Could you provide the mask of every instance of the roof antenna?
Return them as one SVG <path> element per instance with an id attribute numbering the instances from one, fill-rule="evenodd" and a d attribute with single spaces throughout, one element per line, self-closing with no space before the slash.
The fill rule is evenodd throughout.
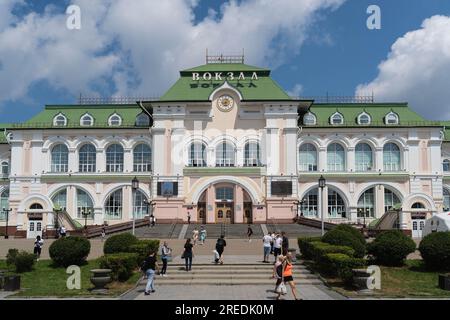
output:
<path id="1" fill-rule="evenodd" d="M 208 48 L 206 48 L 206 64 L 208 64 Z"/>

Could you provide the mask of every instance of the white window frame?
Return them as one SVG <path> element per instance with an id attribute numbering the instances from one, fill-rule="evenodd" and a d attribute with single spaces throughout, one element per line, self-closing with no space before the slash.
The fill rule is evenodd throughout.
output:
<path id="1" fill-rule="evenodd" d="M 335 112 L 330 118 L 330 124 L 333 125 L 342 125 L 344 123 L 344 119 L 343 115 L 339 112 Z M 338 116 L 340 120 L 339 123 L 335 122 L 335 117 Z"/>
<path id="2" fill-rule="evenodd" d="M 76 191 L 76 200 L 77 214 L 77 218 L 81 219 L 85 219 L 85 218 L 82 214 L 83 210 L 85 213 L 90 211 L 90 215 L 87 216 L 87 219 L 93 219 L 94 217 L 94 207 L 93 200 L 90 194 L 84 190 L 82 189 L 77 188 Z M 84 197 L 88 200 L 84 203 L 81 203 L 82 205 L 80 205 L 81 199 L 80 199 L 82 195 Z"/>
<path id="3" fill-rule="evenodd" d="M 261 150 L 260 145 L 258 141 L 249 141 L 245 144 L 244 149 L 244 166 L 249 167 L 254 167 L 261 166 L 261 162 L 260 160 L 261 158 L 260 153 L 261 155 Z"/>
<path id="4" fill-rule="evenodd" d="M 355 150 L 355 170 L 359 172 L 363 172 L 372 171 L 374 168 L 374 159 L 373 150 L 370 144 L 369 144 L 365 142 L 361 142 L 356 145 Z M 370 152 L 370 161 L 371 162 L 367 161 L 366 156 L 368 152 L 369 151 L 365 149 L 361 150 L 358 150 L 359 147 L 364 147 L 362 146 L 366 146 L 369 148 Z M 362 158 L 363 162 L 359 162 L 358 160 L 361 160 Z M 359 155 L 363 153 L 363 156 Z"/>
<path id="5" fill-rule="evenodd" d="M 67 126 L 67 118 L 64 114 L 60 113 L 58 113 L 53 119 L 53 126 L 58 127 L 63 127 Z M 57 123 L 61 120 L 64 119 L 64 124 L 59 124 Z"/>
<path id="6" fill-rule="evenodd" d="M 0 174 L 5 177 L 6 176 L 8 176 L 10 172 L 10 166 L 8 162 L 6 161 L 2 161 L 1 164 L 1 170 Z M 0 209 L 1 211 L 1 207 Z"/>
<path id="7" fill-rule="evenodd" d="M 318 170 L 318 152 L 316 146 L 311 143 L 307 142 L 300 145 L 298 150 L 299 154 L 299 171 L 304 172 L 317 172 Z M 310 163 L 309 161 L 305 162 L 302 161 L 302 153 L 306 154 L 309 152 L 314 152 L 315 163 Z M 309 146 L 312 146 L 313 149 L 307 148 L 307 150 L 303 150 L 301 149 Z"/>
<path id="8" fill-rule="evenodd" d="M 236 164 L 236 152 L 235 148 L 233 144 L 227 141 L 224 141 L 219 143 L 216 149 L 216 167 L 234 167 Z"/>
<path id="9" fill-rule="evenodd" d="M 116 127 L 117 126 L 121 126 L 122 124 L 122 118 L 119 114 L 115 113 L 108 118 L 108 125 Z M 113 121 L 118 121 L 118 123 L 113 124 Z M 117 119 L 112 119 L 115 118 Z"/>
<path id="10" fill-rule="evenodd" d="M 444 159 L 442 164 L 443 166 L 443 172 L 450 172 L 450 159 Z"/>
<path id="11" fill-rule="evenodd" d="M 370 125 L 372 121 L 371 122 L 371 117 L 368 113 L 364 112 L 360 114 L 359 113 L 357 120 L 358 124 L 361 125 Z M 368 121 L 367 123 L 362 123 L 361 120 L 362 117 L 367 117 Z"/>
<path id="12" fill-rule="evenodd" d="M 115 190 L 115 191 L 108 195 L 104 205 L 105 215 L 105 219 L 108 220 L 120 220 L 122 219 L 123 209 L 123 192 L 124 192 L 123 188 L 121 189 Z"/>
<path id="13" fill-rule="evenodd" d="M 85 173 L 89 173 L 96 172 L 96 156 L 97 152 L 96 148 L 93 144 L 89 143 L 86 143 L 79 148 L 78 155 L 79 169 L 78 167 L 79 172 Z M 88 147 L 91 147 L 95 151 L 89 150 L 89 152 L 84 152 L 83 149 Z M 83 162 L 82 159 L 82 153 L 83 155 Z"/>
<path id="14" fill-rule="evenodd" d="M 94 118 L 88 113 L 86 113 L 80 117 L 80 126 L 89 127 L 94 125 Z M 87 120 L 88 118 L 90 122 L 89 124 L 85 124 L 84 121 Z"/>
<path id="15" fill-rule="evenodd" d="M 119 172 L 123 172 L 124 170 L 124 149 L 122 145 L 118 143 L 113 143 L 107 147 L 105 151 L 106 165 L 106 172 L 112 172 L 110 173 Z M 115 150 L 109 155 L 109 157 L 113 156 L 110 160 L 108 157 L 108 150 L 114 146 L 117 146 L 121 148 L 121 157 L 119 157 L 120 153 Z"/>
<path id="16" fill-rule="evenodd" d="M 398 125 L 399 123 L 399 115 L 394 112 L 389 112 L 385 117 L 385 124 L 388 125 Z M 394 122 L 389 122 L 392 120 L 394 120 Z"/>
<path id="17" fill-rule="evenodd" d="M 402 150 L 396 143 L 392 142 L 387 142 L 383 147 L 383 170 L 387 172 L 397 172 L 402 170 Z M 397 163 L 393 163 L 392 160 L 393 149 L 387 150 L 384 149 L 389 145 L 393 145 L 397 147 L 398 148 L 399 158 L 399 162 Z M 386 160 L 385 162 L 386 158 L 385 156 L 386 152 L 389 152 L 391 161 L 387 163 Z"/>
<path id="18" fill-rule="evenodd" d="M 135 125 L 139 127 L 145 127 L 150 126 L 150 116 L 147 114 L 143 112 L 142 112 L 136 116 Z M 145 118 L 145 124 L 144 121 L 144 116 Z"/>
<path id="19" fill-rule="evenodd" d="M 69 150 L 67 146 L 63 143 L 59 143 L 52 146 L 50 153 L 50 171 L 53 173 L 64 173 L 68 172 L 69 166 Z M 63 152 L 54 150 L 58 147 L 65 147 L 66 161 L 62 161 L 63 159 Z M 58 160 L 57 162 L 55 161 Z"/>
<path id="20" fill-rule="evenodd" d="M 317 121 L 316 115 L 311 112 L 309 112 L 305 114 L 303 118 L 303 124 L 307 126 L 314 125 L 316 125 Z"/>
<path id="21" fill-rule="evenodd" d="M 327 147 L 327 171 L 332 172 L 345 172 L 347 167 L 347 161 L 346 148 L 339 143 L 335 142 L 331 142 Z M 329 148 L 333 146 L 336 145 L 342 148 L 343 156 L 343 163 L 337 163 L 336 158 L 337 160 L 337 155 L 336 157 L 337 151 L 337 147 L 336 147 L 332 150 Z M 333 162 L 330 166 L 330 151 L 333 152 Z"/>
<path id="22" fill-rule="evenodd" d="M 207 155 L 206 146 L 204 143 L 200 142 L 193 142 L 189 145 L 188 154 L 188 166 L 191 167 L 206 167 L 207 165 Z"/>
<path id="23" fill-rule="evenodd" d="M 133 171 L 136 172 L 151 172 L 152 168 L 152 151 L 151 146 L 145 143 L 139 143 L 134 147 L 133 152 Z M 143 151 L 142 146 L 148 148 L 146 152 L 144 149 Z M 137 148 L 141 148 L 138 151 Z M 147 162 L 146 159 L 150 159 Z"/>

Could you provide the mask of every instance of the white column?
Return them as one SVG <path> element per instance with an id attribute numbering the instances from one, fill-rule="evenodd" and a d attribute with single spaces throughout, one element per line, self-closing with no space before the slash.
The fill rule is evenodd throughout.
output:
<path id="1" fill-rule="evenodd" d="M 152 128 L 153 138 L 153 146 L 152 150 L 154 150 L 153 155 L 154 153 L 154 175 L 165 175 L 165 161 L 166 161 L 165 157 L 166 151 L 165 140 L 165 136 L 166 128 Z"/>
<path id="2" fill-rule="evenodd" d="M 285 150 L 286 172 L 287 176 L 292 174 L 295 175 L 297 171 L 297 158 L 298 154 L 297 149 L 297 137 L 298 127 L 293 127 L 284 129 L 285 137 L 285 143 L 286 147 Z"/>
<path id="3" fill-rule="evenodd" d="M 347 149 L 347 153 L 346 162 L 347 160 L 346 167 L 347 167 L 346 171 L 354 172 L 356 171 L 355 164 L 355 147 L 350 147 Z"/>
<path id="4" fill-rule="evenodd" d="M 123 171 L 126 172 L 124 173 L 133 172 L 133 155 L 132 150 L 131 148 L 128 148 L 124 149 L 124 166 Z"/>
<path id="5" fill-rule="evenodd" d="M 375 150 L 375 161 L 374 159 L 375 168 L 377 171 L 379 170 L 383 171 L 384 170 L 383 159 L 383 147 L 377 147 Z"/>
<path id="6" fill-rule="evenodd" d="M 244 166 L 244 151 L 242 147 L 238 147 L 237 149 L 236 147 L 236 166 L 240 167 Z"/>
<path id="7" fill-rule="evenodd" d="M 275 175 L 279 174 L 280 169 L 279 158 L 280 160 L 279 151 L 279 135 L 278 137 L 279 129 L 277 128 L 272 128 L 268 127 L 266 130 L 266 153 L 267 175 Z"/>
<path id="8" fill-rule="evenodd" d="M 172 147 L 171 157 L 172 175 L 183 175 L 183 169 L 185 165 L 184 160 L 183 154 L 185 150 L 185 146 L 184 145 L 183 140 L 186 130 L 181 127 L 173 128 L 171 132 L 171 149 Z"/>
<path id="9" fill-rule="evenodd" d="M 323 171 L 327 171 L 327 148 L 325 147 L 320 147 L 318 151 L 319 158 L 318 161 L 318 171 L 321 172 Z"/>
<path id="10" fill-rule="evenodd" d="M 78 172 L 78 160 L 76 156 L 76 149 L 74 148 L 69 148 L 68 167 L 68 171 L 71 172 Z"/>
<path id="11" fill-rule="evenodd" d="M 105 172 L 106 170 L 106 159 L 105 150 L 102 148 L 98 148 L 96 151 L 96 168 L 97 172 Z"/>

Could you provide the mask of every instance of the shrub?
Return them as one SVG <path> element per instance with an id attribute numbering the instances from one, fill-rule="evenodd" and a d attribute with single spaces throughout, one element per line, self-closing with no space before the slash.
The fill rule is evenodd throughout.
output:
<path id="1" fill-rule="evenodd" d="M 416 245 L 412 239 L 398 230 L 389 230 L 379 234 L 373 242 L 368 244 L 368 251 L 375 259 L 376 263 L 387 266 L 402 266 L 407 255 L 415 251 Z"/>
<path id="2" fill-rule="evenodd" d="M 321 237 L 301 237 L 299 238 L 298 239 L 298 245 L 303 258 L 309 260 L 313 258 L 313 251 L 312 242 L 316 242 L 321 240 Z"/>
<path id="3" fill-rule="evenodd" d="M 359 230 L 352 226 L 347 224 L 341 224 L 334 228 L 335 230 L 339 230 L 350 233 L 356 238 L 354 239 L 358 239 L 362 245 L 366 246 L 366 241 L 364 236 Z"/>
<path id="4" fill-rule="evenodd" d="M 344 231 L 340 229 L 335 228 L 335 229 L 328 231 L 323 237 L 322 241 L 330 244 L 342 246 L 346 246 L 350 247 L 355 251 L 354 256 L 357 258 L 364 258 L 366 251 L 366 247 L 364 243 L 363 245 L 358 237 L 354 236 L 352 232 Z"/>
<path id="5" fill-rule="evenodd" d="M 61 238 L 52 243 L 49 249 L 49 253 L 51 258 L 56 266 L 60 266 L 67 267 L 71 265 L 79 265 L 84 264 L 90 252 L 91 245 L 88 239 L 78 237 L 74 237 L 70 236 L 70 237 Z"/>
<path id="6" fill-rule="evenodd" d="M 138 256 L 137 261 L 139 266 L 140 266 L 148 255 L 150 251 L 154 251 L 154 252 L 158 253 L 159 245 L 160 244 L 159 240 L 139 240 L 137 243 L 130 246 L 129 251 L 131 253 L 136 253 Z"/>
<path id="7" fill-rule="evenodd" d="M 138 240 L 135 236 L 130 233 L 124 233 L 120 234 L 114 235 L 108 238 L 105 242 L 103 252 L 104 250 L 104 254 L 111 254 L 115 253 L 128 252 L 130 251 L 130 247 L 138 242 Z"/>
<path id="8" fill-rule="evenodd" d="M 327 274 L 331 276 L 338 276 L 344 283 L 349 284 L 352 282 L 352 269 L 363 267 L 365 264 L 365 260 L 363 259 L 351 257 L 345 254 L 339 253 L 329 253 L 322 256 L 320 264 L 322 271 Z"/>
<path id="9" fill-rule="evenodd" d="M 100 268 L 112 270 L 112 279 L 116 281 L 126 281 L 132 276 L 133 272 L 137 267 L 138 254 L 134 253 L 117 253 L 115 254 L 109 254 L 102 256 L 99 260 L 99 264 Z"/>
<path id="10" fill-rule="evenodd" d="M 21 251 L 15 256 L 14 263 L 16 271 L 16 272 L 20 273 L 25 272 L 32 271 L 34 263 L 35 263 L 36 257 L 34 254 L 23 251 Z"/>
<path id="11" fill-rule="evenodd" d="M 446 271 L 450 270 L 450 232 L 434 232 L 424 237 L 419 246 L 419 250 L 423 259 L 425 263 L 426 268 L 432 270 L 441 270 Z"/>
<path id="12" fill-rule="evenodd" d="M 15 261 L 17 254 L 18 256 L 19 250 L 14 248 L 15 249 L 9 249 L 6 258 L 6 263 L 8 266 L 16 264 L 15 263 Z"/>
<path id="13" fill-rule="evenodd" d="M 345 254 L 351 257 L 353 257 L 355 253 L 354 249 L 350 247 L 346 246 L 342 246 L 332 245 L 328 243 L 322 242 L 313 242 L 311 243 L 312 247 L 312 258 L 315 262 L 319 262 L 322 256 L 323 256 L 330 253 L 340 253 Z"/>

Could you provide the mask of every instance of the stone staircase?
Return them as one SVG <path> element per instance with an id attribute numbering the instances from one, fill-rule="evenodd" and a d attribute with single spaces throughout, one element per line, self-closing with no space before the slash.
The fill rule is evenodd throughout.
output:
<path id="1" fill-rule="evenodd" d="M 183 265 L 177 264 L 171 265 L 170 262 L 167 272 L 167 277 L 155 276 L 157 284 L 162 286 L 167 285 L 260 285 L 268 286 L 275 285 L 275 279 L 271 278 L 272 274 L 273 264 L 265 264 L 261 263 L 249 264 L 228 264 L 220 265 L 210 264 L 192 265 L 192 271 L 186 272 Z M 303 265 L 296 263 L 293 269 L 295 283 L 302 285 L 319 285 L 323 283 L 317 276 L 313 274 Z M 139 286 L 145 286 L 146 280 L 142 280 Z"/>

